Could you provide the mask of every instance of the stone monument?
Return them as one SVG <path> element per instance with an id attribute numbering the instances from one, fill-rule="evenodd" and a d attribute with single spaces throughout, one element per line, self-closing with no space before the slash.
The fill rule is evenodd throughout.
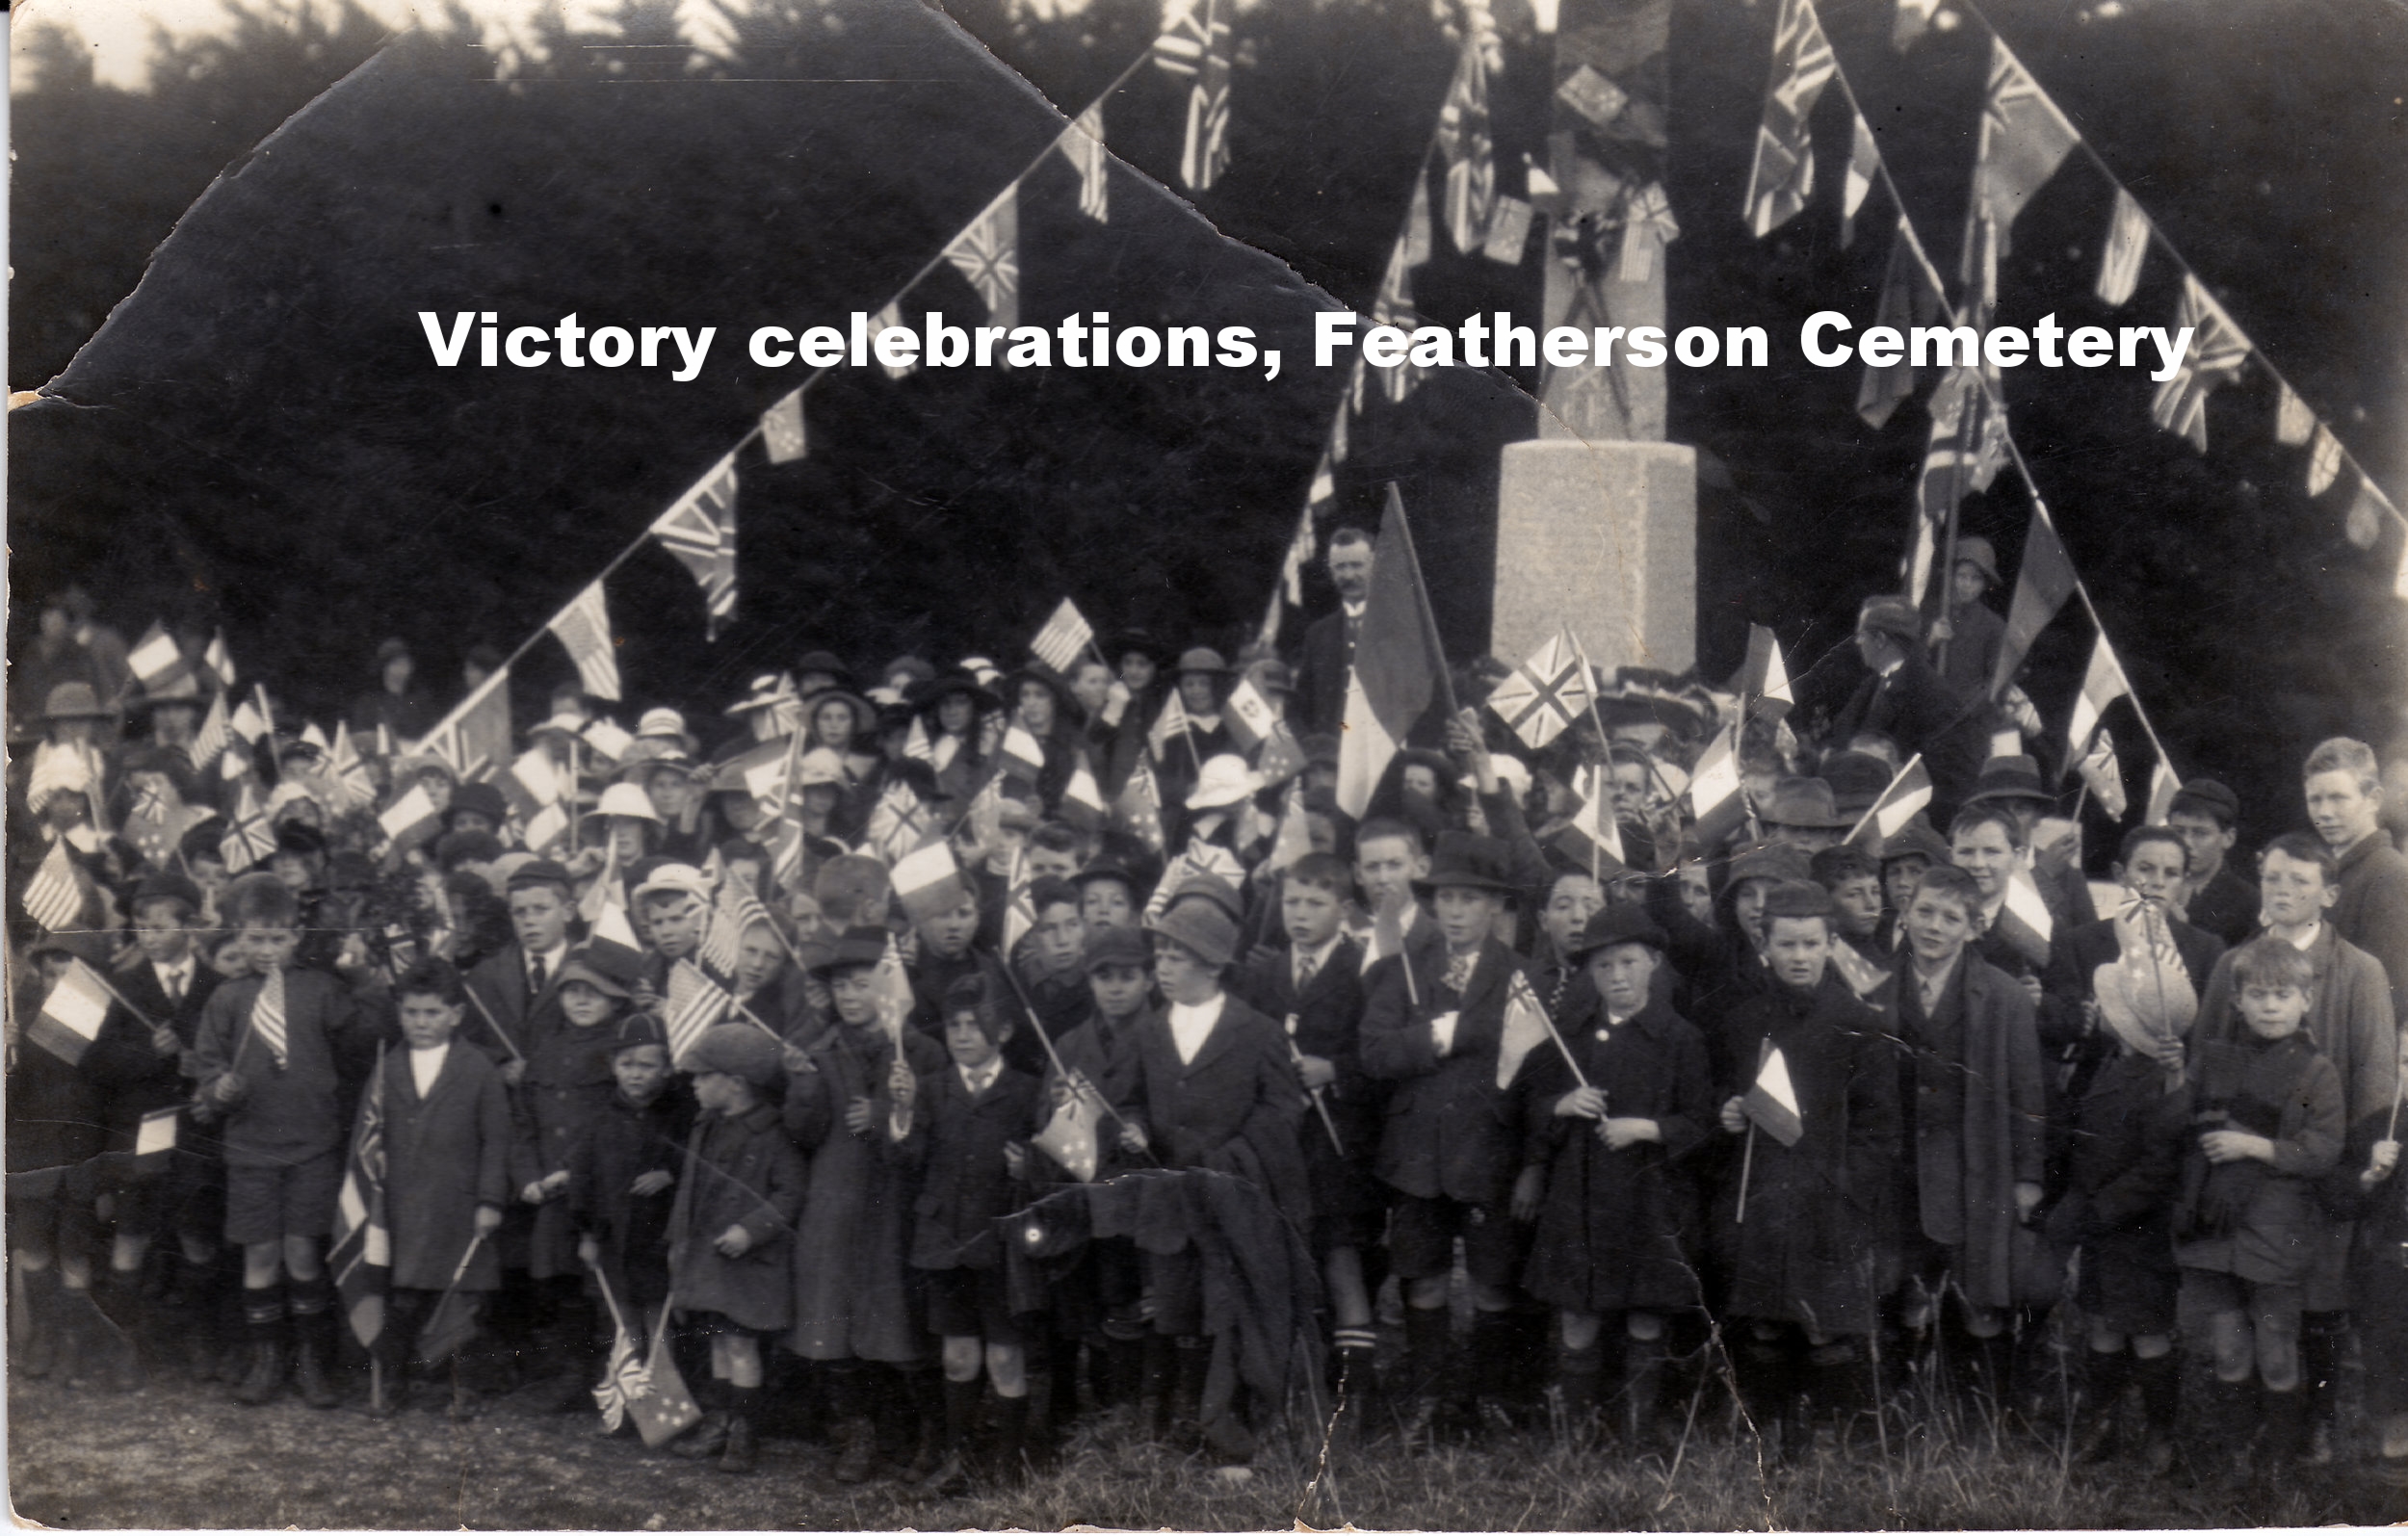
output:
<path id="1" fill-rule="evenodd" d="M 1508 445 L 1502 456 L 1491 652 L 1510 664 L 1527 657 L 1559 627 L 1571 629 L 1599 668 L 1636 664 L 1681 671 L 1696 659 L 1694 451 L 1665 442 L 1665 370 L 1626 366 L 1617 351 L 1613 364 L 1543 367 L 1537 438 Z M 1544 326 L 1662 326 L 1665 313 L 1665 245 L 1678 233 L 1663 195 L 1670 0 L 1560 0 L 1556 39 L 1551 129 L 1545 180 L 1532 176 L 1533 204 L 1549 216 Z"/>

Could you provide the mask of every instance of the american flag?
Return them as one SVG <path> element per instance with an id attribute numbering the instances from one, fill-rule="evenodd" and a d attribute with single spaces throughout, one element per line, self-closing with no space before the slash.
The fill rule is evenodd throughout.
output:
<path id="1" fill-rule="evenodd" d="M 249 1028 L 268 1050 L 277 1069 L 281 1070 L 287 1065 L 289 1054 L 285 971 L 278 967 L 269 973 L 253 1001 L 249 1017 Z"/>
<path id="2" fill-rule="evenodd" d="M 1592 682 L 1585 660 L 1568 632 L 1560 630 L 1492 690 L 1487 707 L 1513 729 L 1518 737 L 1533 749 L 1544 747 L 1591 708 Z"/>
<path id="3" fill-rule="evenodd" d="M 390 1276 L 390 1233 L 387 1211 L 382 1050 L 361 1104 L 340 1191 L 333 1240 L 327 1261 L 352 1332 L 363 1347 L 373 1346 L 382 1332 Z"/>
<path id="4" fill-rule="evenodd" d="M 230 828 L 221 841 L 221 853 L 229 873 L 239 873 L 272 855 L 276 846 L 275 834 L 250 782 L 247 780 L 240 787 Z"/>
<path id="5" fill-rule="evenodd" d="M 2194 327 L 2195 342 L 2171 377 L 2158 387 L 2151 405 L 2152 417 L 2158 427 L 2186 438 L 2203 455 L 2208 447 L 2206 409 L 2208 396 L 2216 388 L 2235 379 L 2250 354 L 2252 346 L 2192 273 L 2186 273 L 2174 322 L 2177 327 Z"/>
<path id="6" fill-rule="evenodd" d="M 652 535 L 691 572 L 703 590 L 708 609 L 706 638 L 713 639 L 734 615 L 737 598 L 737 506 L 738 479 L 732 452 L 723 457 L 651 526 Z"/>
<path id="7" fill-rule="evenodd" d="M 1017 221 L 1016 183 L 1008 185 L 945 250 L 945 258 L 972 284 L 988 309 L 991 325 L 1009 328 L 1019 324 L 1020 276 L 1017 262 Z"/>
<path id="8" fill-rule="evenodd" d="M 231 744 L 233 738 L 224 693 L 221 692 L 214 696 L 190 748 L 190 756 L 196 771 L 205 771 Z"/>
<path id="9" fill-rule="evenodd" d="M 712 980 L 692 959 L 681 959 L 672 966 L 667 977 L 667 1004 L 665 1022 L 672 1064 L 679 1063 L 704 1031 L 724 1020 L 735 1002 L 729 992 Z"/>
<path id="10" fill-rule="evenodd" d="M 616 702 L 621 696 L 619 676 L 603 585 L 598 580 L 588 586 L 549 622 L 548 627 L 560 639 L 575 664 L 584 692 Z"/>
<path id="11" fill-rule="evenodd" d="M 1496 203 L 1495 167 L 1489 120 L 1487 65 L 1479 35 L 1467 32 L 1462 54 L 1442 108 L 1436 139 L 1449 167 L 1446 177 L 1446 216 L 1451 237 L 1458 250 L 1470 255 L 1483 247 Z"/>
<path id="12" fill-rule="evenodd" d="M 1070 598 L 1064 597 L 1031 642 L 1032 655 L 1057 671 L 1066 673 L 1093 641 L 1094 630 Z"/>
<path id="13" fill-rule="evenodd" d="M 1203 0 L 1199 24 L 1191 7 L 1187 23 L 1201 30 L 1201 52 L 1193 67 L 1194 81 L 1190 93 L 1181 166 L 1182 182 L 1191 191 L 1207 191 L 1229 163 L 1227 137 L 1230 104 L 1229 24 L 1218 18 L 1218 0 Z M 1163 62 L 1163 39 L 1157 39 L 1156 62 Z"/>
<path id="14" fill-rule="evenodd" d="M 85 906 L 85 894 L 80 873 L 68 851 L 64 840 L 54 843 L 21 894 L 23 909 L 48 932 L 65 932 L 79 921 Z"/>
<path id="15" fill-rule="evenodd" d="M 697 954 L 708 975 L 731 987 L 734 982 L 743 936 L 752 925 L 771 923 L 770 914 L 751 888 L 742 878 L 721 874 L 709 922 Z"/>
<path id="16" fill-rule="evenodd" d="M 1815 167 L 1809 121 L 1817 100 L 1836 70 L 1836 61 L 1810 0 L 1784 0 L 1777 26 L 1770 79 L 1743 205 L 1751 231 L 1760 239 L 1797 214 L 1813 192 Z"/>
<path id="17" fill-rule="evenodd" d="M 1108 222 L 1109 201 L 1107 172 L 1108 157 L 1104 143 L 1103 104 L 1100 100 L 1084 111 L 1058 142 L 1058 147 L 1080 175 L 1080 213 L 1099 222 Z"/>
<path id="18" fill-rule="evenodd" d="M 1200 7 L 1197 0 L 1165 0 L 1164 24 L 1153 44 L 1152 57 L 1158 67 L 1177 77 L 1194 77 L 1208 42 L 1209 11 Z"/>

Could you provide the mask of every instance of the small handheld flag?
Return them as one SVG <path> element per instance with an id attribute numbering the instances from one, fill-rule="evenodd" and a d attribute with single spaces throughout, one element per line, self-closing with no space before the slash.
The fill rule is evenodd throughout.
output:
<path id="1" fill-rule="evenodd" d="M 21 902 L 27 914 L 50 933 L 64 931 L 74 925 L 83 913 L 86 899 L 82 877 L 67 849 L 65 841 L 55 842 L 21 893 Z"/>
<path id="2" fill-rule="evenodd" d="M 1499 685 L 1487 698 L 1487 707 L 1514 730 L 1517 736 L 1532 749 L 1544 747 L 1593 707 L 1592 680 L 1584 658 L 1567 631 L 1558 631 Z"/>
<path id="3" fill-rule="evenodd" d="M 1093 642 L 1094 633 L 1091 626 L 1069 597 L 1064 597 L 1031 642 L 1032 655 L 1057 671 L 1065 673 Z"/>
<path id="4" fill-rule="evenodd" d="M 289 1055 L 286 986 L 286 973 L 280 968 L 270 972 L 253 1000 L 248 1020 L 249 1031 L 260 1040 L 269 1052 L 276 1069 L 280 1071 L 286 1067 Z"/>
<path id="5" fill-rule="evenodd" d="M 1576 1059 L 1560 1037 L 1524 973 L 1517 970 L 1509 982 L 1495 1083 L 1500 1092 L 1509 1087 L 1531 1051 L 1551 1039 L 1560 1052 L 1576 1081 L 1584 1088 L 1589 1085 Z"/>
<path id="6" fill-rule="evenodd" d="M 363 1097 L 339 1195 L 334 1237 L 327 1263 L 352 1332 L 363 1347 L 373 1346 L 382 1332 L 390 1277 L 390 1232 L 386 1211 L 386 1160 L 384 1145 L 383 1058 L 380 1047 L 378 1065 Z"/>
<path id="7" fill-rule="evenodd" d="M 72 1066 L 78 1063 L 96 1037 L 111 1006 L 112 995 L 101 977 L 80 957 L 71 959 L 65 973 L 48 993 L 28 1029 L 31 1038 Z"/>
<path id="8" fill-rule="evenodd" d="M 1874 834 L 1885 840 L 1898 835 L 1932 799 L 1933 787 L 1920 752 L 1904 765 L 1845 840 L 1851 843 Z"/>
<path id="9" fill-rule="evenodd" d="M 1783 1052 L 1767 1041 L 1755 1080 L 1742 1098 L 1741 1108 L 1751 1124 L 1786 1147 L 1793 1147 L 1802 1137 L 1804 1129 L 1798 1098 Z"/>

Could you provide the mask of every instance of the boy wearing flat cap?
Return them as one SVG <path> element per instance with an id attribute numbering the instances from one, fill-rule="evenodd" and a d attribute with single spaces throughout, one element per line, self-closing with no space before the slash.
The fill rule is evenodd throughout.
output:
<path id="1" fill-rule="evenodd" d="M 804 1163 L 781 1125 L 777 1097 L 785 1080 L 778 1043 L 756 1025 L 712 1026 L 691 1046 L 686 1060 L 701 1113 L 692 1134 L 687 1165 L 670 1220 L 672 1287 L 681 1314 L 711 1340 L 711 1380 L 722 1405 L 694 1431 L 693 1455 L 707 1455 L 717 1440 L 720 1471 L 751 1472 L 756 1452 L 752 1422 L 762 1383 L 762 1342 L 786 1329 L 792 1315 L 791 1276 L 795 1222 L 804 1195 Z"/>
<path id="2" fill-rule="evenodd" d="M 2244 943 L 2256 932 L 2261 904 L 2258 889 L 2232 862 L 2238 839 L 2238 796 L 2228 787 L 2216 780 L 2201 777 L 2185 781 L 2170 802 L 2166 822 L 2182 835 L 2189 849 L 2189 870 L 2179 904 L 2186 921 L 2232 948 Z"/>
<path id="3" fill-rule="evenodd" d="M 1495 933 L 1511 893 L 1509 849 L 1496 839 L 1453 832 L 1440 835 L 1426 881 L 1438 943 L 1380 959 L 1365 976 L 1367 1001 L 1360 1040 L 1363 1072 L 1391 1085 L 1375 1170 L 1392 1190 L 1390 1244 L 1393 1268 L 1405 1284 L 1408 1374 L 1417 1433 L 1425 1432 L 1444 1400 L 1469 1417 L 1479 1399 L 1504 1397 L 1513 1387 L 1515 1284 L 1523 1260 L 1527 1229 L 1512 1220 L 1509 1198 L 1521 1150 L 1505 1094 L 1496 1082 L 1509 989 L 1526 965 Z M 1463 1238 L 1476 1315 L 1466 1371 L 1452 1371 L 1448 1291 L 1455 1238 Z"/>
<path id="4" fill-rule="evenodd" d="M 697 1109 L 686 1079 L 671 1070 L 665 1028 L 658 1015 L 633 1011 L 615 1025 L 610 1059 L 614 1092 L 570 1149 L 565 1198 L 579 1234 L 578 1258 L 597 1270 L 625 1314 L 631 1336 L 648 1337 L 669 1290 L 668 1234 L 678 1174 Z"/>
<path id="5" fill-rule="evenodd" d="M 1691 1154 L 1710 1139 L 1717 1108 L 1703 1037 L 1657 995 L 1656 974 L 1664 964 L 1668 937 L 1640 905 L 1617 902 L 1592 916 L 1568 955 L 1586 982 L 1573 986 L 1557 1030 L 1580 1074 L 1551 1041 L 1534 1046 L 1523 1078 L 1526 1127 L 1515 1215 L 1537 1223 L 1523 1284 L 1532 1295 L 1557 1309 L 1560 1344 L 1555 1384 L 1564 1411 L 1577 1429 L 1598 1409 L 1608 1324 L 1620 1339 L 1619 1424 L 1634 1450 L 1653 1437 L 1670 1317 L 1703 1304 L 1695 1273 L 1703 1217 Z"/>

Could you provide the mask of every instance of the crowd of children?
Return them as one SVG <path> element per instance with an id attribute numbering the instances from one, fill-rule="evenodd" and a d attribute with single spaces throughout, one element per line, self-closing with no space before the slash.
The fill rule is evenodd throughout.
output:
<path id="1" fill-rule="evenodd" d="M 62 681 L 15 781 L 8 1121 L 12 1364 L 19 1376 L 121 1390 L 182 1369 L 238 1400 L 403 1412 L 417 1387 L 458 1416 L 508 1392 L 590 1408 L 617 1344 L 682 1363 L 698 1419 L 668 1449 L 748 1472 L 764 1433 L 825 1438 L 837 1482 L 903 1474 L 936 1495 L 1017 1477 L 1090 1412 L 1242 1462 L 1285 1411 L 1310 1403 L 1348 1434 L 1432 1442 L 1555 1428 L 1644 1454 L 1676 1423 L 1738 1419 L 1794 1458 L 1884 1411 L 2054 1426 L 2081 1451 L 2227 1486 L 2366 1447 L 2394 1474 L 2408 1467 L 2408 1180 L 2398 1176 L 2399 1002 L 2408 993 L 2408 866 L 2386 834 L 2374 754 L 2338 739 L 2305 757 L 2303 830 L 2239 855 L 2238 796 L 2196 778 L 2085 879 L 2075 822 L 2032 757 L 1994 755 L 1886 835 L 1871 812 L 1907 760 L 1954 737 L 1913 610 L 1875 599 L 1859 625 L 1863 684 L 1830 723 L 1805 708 L 1776 732 L 1697 685 L 1631 667 L 1600 681 L 1598 707 L 1536 749 L 1477 706 L 1432 721 L 1348 815 L 1323 709 L 1353 662 L 1348 614 L 1315 626 L 1298 663 L 1116 636 L 1071 668 L 898 661 L 864 690 L 824 651 L 756 682 L 707 756 L 677 710 L 650 708 L 630 736 L 569 687 L 526 744 L 566 787 L 556 803 L 527 799 L 528 776 L 366 743 L 412 684 L 390 646 L 360 735 L 219 733 L 204 666 L 118 700 Z M 1013 1219 L 1049 1196 L 1162 1171 L 1238 1183 L 1309 1253 L 1321 1305 L 1287 1402 L 1214 1372 L 1213 1341 L 1245 1323 L 1208 1200 L 1060 1248 Z M 382 1324 L 365 1352 L 327 1254 L 368 1164 L 381 1171 Z M 1710 737 L 1730 726 L 1749 814 L 1709 842 L 1683 789 Z M 1331 553 L 1360 586 L 1370 552 L 1354 538 Z M 70 1006 L 89 976 L 106 999 L 95 1025 Z M 1481 699 L 1503 669 L 1472 666 L 1459 696 Z"/>

